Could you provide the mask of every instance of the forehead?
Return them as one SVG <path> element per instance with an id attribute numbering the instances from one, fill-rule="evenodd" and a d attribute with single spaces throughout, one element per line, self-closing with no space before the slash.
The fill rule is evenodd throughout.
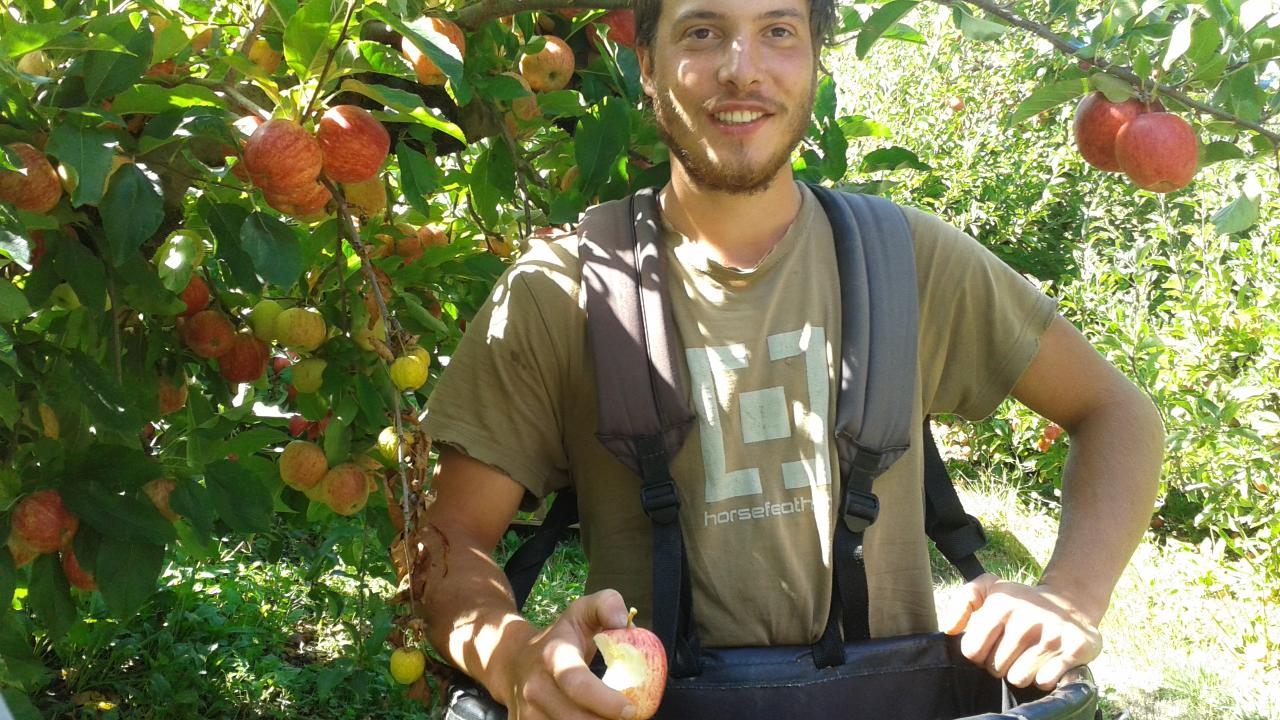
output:
<path id="1" fill-rule="evenodd" d="M 667 26 L 689 21 L 722 19 L 741 22 L 756 20 L 764 21 L 790 17 L 808 21 L 810 12 L 809 0 L 664 0 L 658 24 Z"/>

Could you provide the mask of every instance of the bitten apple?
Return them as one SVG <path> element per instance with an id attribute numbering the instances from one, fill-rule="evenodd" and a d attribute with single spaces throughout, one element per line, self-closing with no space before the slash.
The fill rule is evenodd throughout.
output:
<path id="1" fill-rule="evenodd" d="M 635 720 L 646 720 L 656 714 L 662 699 L 667 677 L 667 666 L 666 651 L 660 639 L 652 631 L 634 625 L 636 608 L 630 610 L 627 628 L 607 630 L 596 634 L 593 639 L 608 667 L 602 679 L 605 685 L 623 694 L 636 708 Z"/>

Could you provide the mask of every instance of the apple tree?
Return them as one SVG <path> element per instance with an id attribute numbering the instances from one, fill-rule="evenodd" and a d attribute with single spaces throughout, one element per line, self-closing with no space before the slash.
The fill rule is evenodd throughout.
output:
<path id="1" fill-rule="evenodd" d="M 295 0 L 243 5 L 197 1 L 60 4 L 14 0 L 0 18 L 0 428 L 0 602 L 22 610 L 0 616 L 0 685 L 33 689 L 51 680 L 31 638 L 57 645 L 80 617 L 85 593 L 99 593 L 110 614 L 127 619 L 147 602 L 167 561 L 205 557 L 275 527 L 308 528 L 338 546 L 362 543 L 366 531 L 388 548 L 429 496 L 430 439 L 416 430 L 435 377 L 511 256 L 576 218 L 587 205 L 665 181 L 670 163 L 642 100 L 629 0 L 484 0 L 470 3 Z M 1239 162 L 1241 196 L 1214 217 L 1221 232 L 1239 232 L 1256 221 L 1264 162 L 1276 161 L 1280 24 L 1267 1 L 1112 3 L 1099 12 L 1068 0 L 1042 5 L 933 0 L 950 8 L 959 31 L 974 41 L 1036 36 L 1045 42 L 1045 82 L 1011 116 L 1014 124 L 1096 89 L 1113 105 L 1137 98 L 1147 116 L 1157 101 L 1194 132 L 1196 163 Z M 851 171 L 922 166 L 908 147 L 881 148 L 852 163 L 848 143 L 876 131 L 868 122 L 838 117 L 834 82 L 820 80 L 813 124 L 794 166 L 803 180 L 855 181 Z M 914 0 L 842 6 L 841 34 L 864 55 L 882 38 L 911 43 Z M 1137 133 L 1135 174 L 1165 134 Z M 417 628 L 402 613 L 391 644 L 415 645 Z M 425 698 L 426 692 L 415 657 L 397 673 Z M 396 557 L 381 570 L 392 580 L 416 558 Z"/>

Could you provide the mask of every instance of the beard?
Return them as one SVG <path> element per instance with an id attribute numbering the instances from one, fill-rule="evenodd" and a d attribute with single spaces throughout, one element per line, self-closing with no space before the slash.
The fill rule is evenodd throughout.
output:
<path id="1" fill-rule="evenodd" d="M 763 192 L 769 188 L 783 166 L 790 162 L 791 154 L 807 133 L 810 119 L 808 110 L 812 107 L 817 84 L 811 81 L 804 105 L 805 113 L 790 111 L 783 129 L 787 140 L 762 161 L 754 165 L 741 154 L 721 158 L 713 157 L 706 145 L 675 106 L 669 93 L 659 91 L 651 103 L 658 131 L 675 159 L 679 162 L 695 185 L 702 189 L 733 195 L 750 195 Z"/>

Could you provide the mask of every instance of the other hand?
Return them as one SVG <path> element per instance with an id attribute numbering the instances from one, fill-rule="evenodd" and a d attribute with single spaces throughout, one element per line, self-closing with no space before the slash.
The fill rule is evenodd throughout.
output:
<path id="1" fill-rule="evenodd" d="M 1069 669 L 1088 663 L 1100 654 L 1103 642 L 1095 620 L 1091 620 L 1069 599 L 1045 585 L 1035 587 L 1003 580 L 988 572 L 964 586 L 961 598 L 943 620 L 943 631 L 953 635 L 964 632 L 960 650 L 969 660 L 983 667 L 993 676 L 1004 678 L 1015 687 L 1026 687 L 1033 684 L 1044 690 L 1051 690 Z"/>
<path id="2" fill-rule="evenodd" d="M 598 631 L 627 627 L 628 609 L 619 593 L 613 590 L 604 590 L 575 600 L 552 625 L 539 631 L 508 659 L 501 687 L 494 695 L 507 705 L 509 717 L 513 720 L 626 720 L 634 716 L 635 709 L 622 694 L 604 685 L 589 669 L 588 663 L 597 650 L 592 638 Z"/>

